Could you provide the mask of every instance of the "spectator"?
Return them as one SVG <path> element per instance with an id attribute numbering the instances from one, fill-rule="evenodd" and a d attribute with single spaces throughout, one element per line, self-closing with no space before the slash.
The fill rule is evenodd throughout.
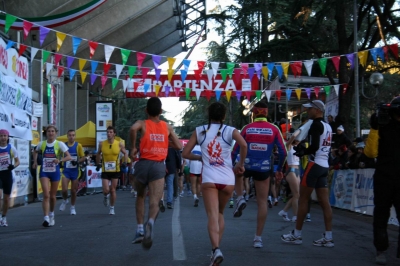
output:
<path id="1" fill-rule="evenodd" d="M 375 158 L 368 158 L 364 153 L 365 143 L 363 142 L 359 142 L 356 147 L 359 156 L 358 165 L 359 163 L 359 168 L 375 168 Z"/>
<path id="2" fill-rule="evenodd" d="M 328 124 L 330 125 L 332 129 L 336 128 L 336 124 L 334 120 L 334 117 L 332 115 L 328 115 L 327 120 L 328 120 Z"/>
<path id="3" fill-rule="evenodd" d="M 337 126 L 337 133 L 334 138 L 334 142 L 332 146 L 335 148 L 338 148 L 345 144 L 346 148 L 350 147 L 352 144 L 351 140 L 350 140 L 344 132 L 344 128 L 341 124 L 338 128 Z"/>
<path id="4" fill-rule="evenodd" d="M 281 130 L 283 136 L 286 141 L 287 138 L 287 133 L 291 128 L 291 126 L 289 122 L 288 124 L 285 118 L 283 118 L 280 120 L 280 124 L 279 127 Z"/>
<path id="5" fill-rule="evenodd" d="M 348 159 L 345 165 L 345 169 L 356 169 L 360 166 L 358 166 L 359 162 L 359 159 L 356 146 L 355 145 L 351 145 L 348 150 Z"/>

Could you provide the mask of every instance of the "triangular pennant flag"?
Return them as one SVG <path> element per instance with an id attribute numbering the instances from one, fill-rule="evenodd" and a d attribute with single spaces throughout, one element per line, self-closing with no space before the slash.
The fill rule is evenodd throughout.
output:
<path id="1" fill-rule="evenodd" d="M 122 49 L 121 50 L 121 56 L 123 65 L 126 65 L 128 59 L 131 52 L 130 50 Z"/>
<path id="2" fill-rule="evenodd" d="M 330 85 L 326 85 L 328 86 L 324 86 L 324 90 L 327 96 L 329 96 L 330 95 L 331 87 Z"/>
<path id="3" fill-rule="evenodd" d="M 343 94 L 345 94 L 347 92 L 348 84 L 342 84 L 343 90 Z"/>
<path id="4" fill-rule="evenodd" d="M 159 67 L 161 60 L 161 56 L 159 55 L 152 55 L 152 58 L 155 69 L 157 69 Z"/>
<path id="5" fill-rule="evenodd" d="M 194 70 L 194 75 L 197 82 L 199 82 L 201 78 L 202 74 L 202 70 L 198 69 L 196 70 Z"/>
<path id="6" fill-rule="evenodd" d="M 142 86 L 144 86 L 144 94 L 148 94 L 147 93 L 150 87 L 150 84 L 146 83 Z"/>
<path id="7" fill-rule="evenodd" d="M 281 64 L 277 64 L 276 66 L 275 64 L 276 71 L 277 69 L 279 79 L 282 79 L 283 72 L 283 68 L 282 68 Z"/>
<path id="8" fill-rule="evenodd" d="M 347 58 L 350 64 L 350 69 L 353 69 L 354 65 L 354 54 L 352 53 L 350 54 L 346 54 L 346 58 Z"/>
<path id="9" fill-rule="evenodd" d="M 64 71 L 64 67 L 62 66 L 58 66 L 57 69 L 57 77 L 60 78 Z"/>
<path id="10" fill-rule="evenodd" d="M 373 59 L 375 66 L 377 63 L 377 51 L 378 53 L 377 48 L 373 48 L 375 49 L 371 49 L 370 52 L 371 55 Z"/>
<path id="11" fill-rule="evenodd" d="M 175 88 L 174 93 L 175 91 L 175 96 L 178 97 L 179 97 L 180 93 L 180 88 Z"/>
<path id="12" fill-rule="evenodd" d="M 71 68 L 71 66 L 75 58 L 70 56 L 67 56 L 67 68 Z"/>
<path id="13" fill-rule="evenodd" d="M 6 48 L 6 50 L 10 49 L 15 43 L 14 41 L 10 40 L 8 40 Z"/>
<path id="14" fill-rule="evenodd" d="M 296 77 L 301 75 L 302 67 L 302 63 L 301 61 L 297 61 L 292 63 L 291 62 L 290 67 L 292 72 L 295 78 L 296 78 Z"/>
<path id="15" fill-rule="evenodd" d="M 230 102 L 230 98 L 231 98 L 232 91 L 229 90 L 225 92 L 227 100 L 227 102 Z M 260 92 L 262 93 L 261 90 Z"/>
<path id="16" fill-rule="evenodd" d="M 90 84 L 93 85 L 97 77 L 97 75 L 92 73 L 90 75 Z"/>
<path id="17" fill-rule="evenodd" d="M 335 56 L 331 58 L 333 64 L 337 73 L 339 73 L 339 72 L 340 56 Z"/>
<path id="18" fill-rule="evenodd" d="M 118 79 L 124 67 L 123 65 L 117 64 L 115 65 L 116 71 L 116 78 Z"/>
<path id="19" fill-rule="evenodd" d="M 168 68 L 169 70 L 172 69 L 174 64 L 176 60 L 176 58 L 170 57 L 167 58 L 168 64 Z"/>
<path id="20" fill-rule="evenodd" d="M 158 95 L 160 91 L 160 85 L 156 84 L 157 85 L 154 85 L 156 97 L 158 97 Z"/>
<path id="21" fill-rule="evenodd" d="M 106 45 L 104 45 L 104 50 L 106 63 L 108 63 L 111 56 L 115 48 L 114 46 Z"/>
<path id="22" fill-rule="evenodd" d="M 148 73 L 150 69 L 151 68 L 143 67 L 142 70 L 142 78 L 145 79 L 146 79 Z"/>
<path id="23" fill-rule="evenodd" d="M 227 69 L 220 69 L 220 73 L 224 84 L 226 81 L 226 79 L 228 71 Z"/>
<path id="24" fill-rule="evenodd" d="M 50 54 L 50 52 L 46 50 L 42 50 L 42 63 L 45 63 L 47 60 Z"/>
<path id="25" fill-rule="evenodd" d="M 318 87 L 314 87 L 314 92 L 317 99 L 318 99 L 319 91 L 320 93 L 320 88 Z"/>
<path id="26" fill-rule="evenodd" d="M 80 58 L 79 59 L 79 71 L 82 71 L 87 61 L 87 60 Z"/>
<path id="27" fill-rule="evenodd" d="M 322 75 L 325 75 L 326 71 L 327 59 L 329 58 L 320 58 L 319 60 L 318 58 L 318 63 L 320 67 Z"/>
<path id="28" fill-rule="evenodd" d="M 286 89 L 286 93 L 287 101 L 290 101 L 292 90 L 293 89 Z"/>
<path id="29" fill-rule="evenodd" d="M 103 64 L 103 76 L 107 76 L 108 73 L 110 69 L 111 65 L 112 64 L 104 63 Z"/>
<path id="30" fill-rule="evenodd" d="M 248 69 L 249 67 L 248 63 L 241 63 L 240 65 L 241 69 L 244 74 L 248 73 Z"/>
<path id="31" fill-rule="evenodd" d="M 214 72 L 213 69 L 209 69 L 205 72 L 207 73 L 208 81 L 211 82 L 214 74 L 212 73 Z"/>
<path id="32" fill-rule="evenodd" d="M 240 102 L 240 98 L 241 98 L 242 91 L 236 91 L 236 97 L 239 102 Z"/>
<path id="33" fill-rule="evenodd" d="M 174 74 L 175 70 L 173 69 L 169 69 L 167 70 L 168 74 L 168 81 L 171 82 L 171 80 Z"/>
<path id="34" fill-rule="evenodd" d="M 128 85 L 128 80 L 122 80 L 123 84 L 123 88 L 124 92 L 126 92 Z M 137 89 L 137 87 L 140 85 L 136 82 L 134 82 L 133 86 L 134 88 L 135 93 Z"/>
<path id="35" fill-rule="evenodd" d="M 266 90 L 265 93 L 266 97 L 269 103 L 271 95 L 271 91 L 270 90 Z"/>
<path id="36" fill-rule="evenodd" d="M 252 67 L 249 67 L 251 68 L 248 68 L 248 72 L 249 78 L 251 81 L 254 75 L 255 71 L 256 70 Z"/>
<path id="37" fill-rule="evenodd" d="M 283 70 L 284 76 L 287 78 L 289 66 L 289 62 L 283 62 L 281 63 Z"/>
<path id="38" fill-rule="evenodd" d="M 194 89 L 195 93 L 196 93 L 196 97 L 197 101 L 200 99 L 201 93 L 202 91 L 199 89 Z"/>
<path id="39" fill-rule="evenodd" d="M 119 78 L 112 78 L 112 90 L 114 90 L 119 80 L 117 79 Z"/>
<path id="40" fill-rule="evenodd" d="M 277 90 L 276 92 L 275 90 L 275 94 L 278 100 L 279 101 L 280 101 L 281 95 L 282 90 L 281 92 L 281 90 Z"/>
<path id="41" fill-rule="evenodd" d="M 31 63 L 33 61 L 39 49 L 37 48 L 31 47 Z"/>
<path id="42" fill-rule="evenodd" d="M 58 65 L 61 60 L 63 56 L 62 54 L 57 54 L 57 52 L 54 56 L 54 64 L 57 65 Z"/>
<path id="43" fill-rule="evenodd" d="M 93 41 L 89 41 L 90 53 L 90 59 L 92 58 L 97 48 L 98 44 L 98 43 Z"/>
<path id="44" fill-rule="evenodd" d="M 315 61 L 311 60 L 306 60 L 305 62 L 304 60 L 304 65 L 307 71 L 309 77 L 310 75 L 311 77 L 313 62 Z"/>
<path id="45" fill-rule="evenodd" d="M 252 91 L 245 91 L 246 97 L 249 101 L 250 101 L 252 93 L 250 92 Z"/>
<path id="46" fill-rule="evenodd" d="M 161 69 L 157 69 L 159 68 L 155 69 L 156 82 L 157 81 L 159 81 L 161 72 Z"/>
<path id="47" fill-rule="evenodd" d="M 142 66 L 142 64 L 146 56 L 146 54 L 145 53 L 137 52 L 136 54 L 137 60 L 137 64 L 140 69 Z"/>
<path id="48" fill-rule="evenodd" d="M 396 43 L 397 44 L 393 44 L 389 46 L 389 48 L 392 53 L 397 60 L 399 56 L 398 53 L 398 44 Z"/>
<path id="49" fill-rule="evenodd" d="M 96 69 L 97 69 L 98 65 L 99 62 L 97 61 L 91 61 L 91 72 L 92 74 L 95 73 Z"/>
<path id="50" fill-rule="evenodd" d="M 39 30 L 40 34 L 39 38 L 40 44 L 40 46 L 42 46 L 45 39 L 50 30 L 51 29 L 49 29 L 45 27 L 40 26 Z"/>
<path id="51" fill-rule="evenodd" d="M 101 84 L 103 89 L 107 81 L 108 77 L 106 76 L 101 76 Z"/>
<path id="52" fill-rule="evenodd" d="M 358 52 L 359 61 L 362 66 L 365 67 L 367 62 L 368 54 L 368 50 L 364 50 L 366 51 L 362 51 Z"/>
<path id="53" fill-rule="evenodd" d="M 18 18 L 14 16 L 9 14 L 6 14 L 5 23 L 5 33 L 7 34 L 9 30 L 14 23 L 17 19 Z"/>
<path id="54" fill-rule="evenodd" d="M 206 62 L 204 61 L 197 61 L 197 65 L 199 70 L 201 71 L 199 72 L 202 72 L 204 68 Z"/>
<path id="55" fill-rule="evenodd" d="M 49 75 L 51 70 L 54 66 L 54 64 L 52 63 L 46 63 L 46 76 L 48 76 Z"/>
<path id="56" fill-rule="evenodd" d="M 301 90 L 302 89 L 298 88 L 294 90 L 296 91 L 295 92 L 299 101 L 301 98 Z"/>
<path id="57" fill-rule="evenodd" d="M 191 88 L 185 88 L 185 92 L 186 100 L 189 100 L 190 95 L 191 91 Z"/>
<path id="58" fill-rule="evenodd" d="M 85 80 L 88 73 L 83 71 L 80 71 L 81 79 L 81 83 L 83 84 Z"/>
<path id="59" fill-rule="evenodd" d="M 242 72 L 241 68 L 238 68 L 234 69 L 234 81 L 235 83 L 239 83 L 239 82 L 241 78 L 241 70 Z"/>
<path id="60" fill-rule="evenodd" d="M 219 101 L 221 96 L 222 90 L 215 90 L 216 100 Z"/>
<path id="61" fill-rule="evenodd" d="M 135 73 L 137 69 L 137 67 L 135 66 L 128 66 L 128 70 L 129 76 L 131 79 Z"/>
<path id="62" fill-rule="evenodd" d="M 259 100 L 261 100 L 262 91 L 261 90 L 257 90 L 256 92 L 255 90 L 256 98 Z"/>
<path id="63" fill-rule="evenodd" d="M 225 63 L 227 64 L 227 71 L 228 69 L 227 73 L 229 74 L 230 78 L 232 78 L 232 73 L 233 75 L 234 68 L 236 64 L 232 62 Z"/>
<path id="64" fill-rule="evenodd" d="M 267 67 L 269 74 L 268 79 L 270 79 L 272 75 L 274 67 L 275 67 L 275 62 L 270 62 L 272 63 L 267 63 Z"/>
<path id="65" fill-rule="evenodd" d="M 20 56 L 24 53 L 27 48 L 27 46 L 23 44 L 20 44 L 19 53 L 18 51 L 18 56 Z"/>
<path id="66" fill-rule="evenodd" d="M 76 55 L 77 51 L 82 40 L 81 38 L 74 36 L 72 38 L 73 54 Z"/>
<path id="67" fill-rule="evenodd" d="M 31 29 L 33 25 L 33 23 L 24 20 L 23 22 L 23 26 L 24 38 L 22 39 L 26 40 L 27 36 L 28 36 Z"/>
<path id="68" fill-rule="evenodd" d="M 180 70 L 181 74 L 181 76 L 182 84 L 184 82 L 187 76 L 187 70 L 182 69 Z"/>
<path id="69" fill-rule="evenodd" d="M 208 102 L 209 100 L 210 102 L 211 96 L 211 90 L 205 90 L 205 96 Z"/>
<path id="70" fill-rule="evenodd" d="M 56 32 L 57 42 L 57 46 L 56 51 L 58 52 L 60 49 L 65 39 L 66 35 L 67 34 L 60 32 Z"/>
<path id="71" fill-rule="evenodd" d="M 214 77 L 217 75 L 219 66 L 219 62 L 211 62 L 211 66 L 213 73 Z"/>
<path id="72" fill-rule="evenodd" d="M 166 97 L 169 97 L 169 92 L 170 94 L 171 87 L 167 86 L 164 86 L 165 94 Z"/>
<path id="73" fill-rule="evenodd" d="M 385 53 L 383 47 L 378 47 L 377 50 L 377 54 L 381 59 L 384 63 L 386 59 L 385 58 Z"/>
<path id="74" fill-rule="evenodd" d="M 75 76 L 76 70 L 74 69 L 69 69 L 70 80 L 71 82 L 74 76 Z"/>
<path id="75" fill-rule="evenodd" d="M 183 66 L 184 64 L 184 68 L 187 72 L 189 69 L 189 65 L 190 67 L 191 60 L 187 59 L 184 59 L 182 62 Z"/>
<path id="76" fill-rule="evenodd" d="M 268 80 L 268 70 L 266 66 L 263 66 L 262 69 L 263 76 L 265 80 Z"/>
<path id="77" fill-rule="evenodd" d="M 311 89 L 309 88 L 304 89 L 306 90 L 306 93 L 309 100 L 311 96 Z"/>
<path id="78" fill-rule="evenodd" d="M 254 68 L 257 75 L 258 79 L 260 79 L 262 66 L 262 63 L 254 63 Z"/>
<path id="79" fill-rule="evenodd" d="M 341 85 L 337 84 L 335 85 L 333 85 L 335 92 L 338 97 L 339 94 L 339 86 Z"/>

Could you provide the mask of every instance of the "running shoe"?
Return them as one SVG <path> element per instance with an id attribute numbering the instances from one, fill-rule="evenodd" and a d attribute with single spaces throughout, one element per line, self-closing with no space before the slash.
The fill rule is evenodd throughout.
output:
<path id="1" fill-rule="evenodd" d="M 386 265 L 387 261 L 385 252 L 377 252 L 376 261 L 375 259 L 376 264 L 381 265 Z"/>
<path id="2" fill-rule="evenodd" d="M 144 237 L 142 241 L 142 247 L 145 249 L 150 249 L 152 245 L 153 237 L 153 223 L 151 223 L 148 221 L 147 221 L 144 227 L 145 228 L 144 233 Z"/>
<path id="3" fill-rule="evenodd" d="M 242 213 L 242 212 L 246 207 L 247 206 L 246 203 L 245 199 L 242 197 L 241 197 L 236 200 L 236 207 L 234 213 L 234 217 L 241 217 Z"/>
<path id="4" fill-rule="evenodd" d="M 71 206 L 70 209 L 70 214 L 72 215 L 76 215 L 76 210 L 74 206 Z"/>
<path id="5" fill-rule="evenodd" d="M 323 233 L 322 236 L 322 238 L 317 240 L 313 241 L 313 245 L 315 246 L 324 247 L 334 247 L 334 243 L 333 239 L 326 239 L 325 237 L 325 233 Z"/>
<path id="6" fill-rule="evenodd" d="M 165 201 L 161 200 L 159 202 L 159 208 L 161 212 L 165 212 L 165 207 L 164 202 Z"/>
<path id="7" fill-rule="evenodd" d="M 305 222 L 306 221 L 307 222 L 311 222 L 311 218 L 309 214 L 308 216 L 307 214 Z"/>
<path id="8" fill-rule="evenodd" d="M 50 225 L 50 221 L 48 216 L 46 216 L 45 215 L 44 220 L 42 224 L 44 227 L 49 227 Z"/>
<path id="9" fill-rule="evenodd" d="M 168 201 L 167 206 L 168 209 L 173 209 L 173 207 L 172 203 L 169 203 Z"/>
<path id="10" fill-rule="evenodd" d="M 263 247 L 263 243 L 261 239 L 254 239 L 253 242 L 253 247 L 255 248 L 259 248 Z"/>
<path id="11" fill-rule="evenodd" d="M 133 239 L 132 244 L 142 243 L 141 242 L 143 241 L 144 235 L 144 231 L 142 230 L 137 230 L 136 233 L 134 240 Z"/>
<path id="12" fill-rule="evenodd" d="M 281 240 L 287 243 L 298 244 L 296 245 L 302 244 L 302 237 L 300 236 L 296 237 L 295 235 L 294 237 L 294 230 L 289 233 L 290 234 L 281 235 Z"/>
<path id="13" fill-rule="evenodd" d="M 284 221 L 291 221 L 291 219 L 290 219 L 285 211 L 282 210 L 277 214 L 282 217 Z"/>
<path id="14" fill-rule="evenodd" d="M 67 200 L 63 200 L 59 208 L 60 211 L 64 211 L 66 207 L 66 206 L 69 202 L 68 198 Z"/>
<path id="15" fill-rule="evenodd" d="M 272 208 L 272 204 L 271 200 L 268 200 L 268 207 L 271 208 Z"/>
<path id="16" fill-rule="evenodd" d="M 218 266 L 221 262 L 222 264 L 222 262 L 224 258 L 222 252 L 221 253 L 220 249 L 216 249 L 213 253 L 212 251 L 210 265 L 208 266 Z"/>
<path id="17" fill-rule="evenodd" d="M 187 195 L 188 197 L 192 195 L 192 192 L 189 190 L 187 193 Z"/>
<path id="18" fill-rule="evenodd" d="M 53 216 L 49 216 L 49 226 L 54 226 L 55 224 L 55 217 Z"/>
<path id="19" fill-rule="evenodd" d="M 196 198 L 194 200 L 194 207 L 198 207 L 199 200 L 200 199 Z"/>
<path id="20" fill-rule="evenodd" d="M 274 204 L 274 206 L 278 206 L 278 199 L 275 199 Z"/>
<path id="21" fill-rule="evenodd" d="M 109 200 L 109 194 L 106 195 L 108 196 L 104 196 L 103 203 L 105 207 L 109 207 L 109 203 L 110 205 Z"/>
<path id="22" fill-rule="evenodd" d="M 233 208 L 234 204 L 234 202 L 232 198 L 229 202 L 229 208 Z"/>
<path id="23" fill-rule="evenodd" d="M 291 222 L 297 222 L 297 216 L 293 216 L 291 220 Z"/>
<path id="24" fill-rule="evenodd" d="M 184 192 L 182 191 L 179 195 L 179 197 L 184 197 Z"/>
<path id="25" fill-rule="evenodd" d="M 110 207 L 109 210 L 109 215 L 115 215 L 115 212 L 114 207 Z"/>
<path id="26" fill-rule="evenodd" d="M 7 227 L 8 225 L 6 218 L 7 217 L 3 217 L 0 222 L 0 227 Z"/>
<path id="27" fill-rule="evenodd" d="M 249 195 L 246 194 L 245 197 L 245 198 L 246 203 L 249 199 Z"/>

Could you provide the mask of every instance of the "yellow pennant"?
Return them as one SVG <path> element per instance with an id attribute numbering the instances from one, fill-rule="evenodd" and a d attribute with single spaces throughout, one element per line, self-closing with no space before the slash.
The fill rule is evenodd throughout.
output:
<path id="1" fill-rule="evenodd" d="M 169 68 L 168 66 L 169 71 L 171 69 L 172 69 L 173 66 L 176 60 L 176 58 L 167 57 L 169 58 L 167 58 Z"/>
<path id="2" fill-rule="evenodd" d="M 87 61 L 87 60 L 79 58 L 79 69 L 82 73 L 83 68 L 85 65 Z"/>
<path id="3" fill-rule="evenodd" d="M 289 66 L 289 62 L 283 62 L 281 63 L 285 77 L 287 78 Z"/>
<path id="4" fill-rule="evenodd" d="M 366 51 L 362 51 L 358 52 L 358 55 L 360 63 L 363 67 L 365 67 L 367 62 L 368 56 L 368 50 L 364 50 Z"/>
<path id="5" fill-rule="evenodd" d="M 86 78 L 87 74 L 87 72 L 81 71 L 80 70 L 81 78 L 81 83 L 83 84 Z"/>
<path id="6" fill-rule="evenodd" d="M 155 87 L 155 93 L 157 97 L 158 97 L 158 96 L 160 89 L 160 85 L 156 84 Z"/>
<path id="7" fill-rule="evenodd" d="M 300 100 L 301 96 L 301 90 L 302 89 L 299 88 L 295 89 L 295 90 L 298 100 Z"/>
<path id="8" fill-rule="evenodd" d="M 268 80 L 268 70 L 266 66 L 263 66 L 262 69 L 263 76 L 265 80 Z"/>
<path id="9" fill-rule="evenodd" d="M 228 102 L 230 102 L 230 98 L 231 98 L 232 91 L 228 90 L 224 93 L 226 93 L 226 97 Z"/>
<path id="10" fill-rule="evenodd" d="M 169 69 L 167 70 L 168 72 L 168 81 L 171 82 L 172 77 L 174 74 L 174 69 Z"/>
<path id="11" fill-rule="evenodd" d="M 59 51 L 66 37 L 66 34 L 61 32 L 56 32 L 57 40 L 57 52 Z"/>

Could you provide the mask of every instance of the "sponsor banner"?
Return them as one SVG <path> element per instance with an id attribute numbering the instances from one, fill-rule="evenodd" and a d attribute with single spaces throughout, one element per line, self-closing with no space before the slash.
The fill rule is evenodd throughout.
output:
<path id="1" fill-rule="evenodd" d="M 113 124 L 113 111 L 112 106 L 113 108 L 112 102 L 96 102 L 96 131 L 101 131 L 106 130 L 108 126 L 112 126 Z"/>
<path id="2" fill-rule="evenodd" d="M 333 178 L 331 186 L 330 197 L 330 204 L 335 207 L 352 210 L 352 199 L 354 183 L 354 170 L 340 170 L 334 172 Z"/>
<path id="3" fill-rule="evenodd" d="M 30 150 L 29 141 L 21 139 L 15 139 L 15 143 L 14 141 L 18 153 L 18 157 L 20 161 L 20 166 L 19 164 L 18 168 L 20 167 L 29 168 L 30 162 L 29 158 L 30 152 Z"/>
<path id="4" fill-rule="evenodd" d="M 0 128 L 7 129 L 11 136 L 17 137 L 26 140 L 32 140 L 32 134 L 30 121 L 29 117 L 26 113 L 22 112 L 17 108 L 8 105 L 0 104 Z"/>
<path id="5" fill-rule="evenodd" d="M 17 168 L 13 170 L 13 183 L 11 195 L 12 198 L 20 196 L 22 196 L 33 193 L 33 191 L 30 172 L 28 167 L 18 166 Z"/>
<path id="6" fill-rule="evenodd" d="M 96 166 L 86 166 L 86 175 L 87 187 L 90 188 L 95 188 L 102 187 L 101 172 L 101 168 L 99 172 L 96 171 Z"/>
<path id="7" fill-rule="evenodd" d="M 31 144 L 36 146 L 40 141 L 40 135 L 38 131 L 32 130 L 32 139 Z"/>
<path id="8" fill-rule="evenodd" d="M 8 76 L 20 84 L 24 86 L 28 86 L 29 74 L 29 66 L 27 58 L 22 56 L 18 56 L 18 52 L 13 48 L 6 49 L 7 45 L 1 38 L 0 40 L 0 72 Z"/>
<path id="9" fill-rule="evenodd" d="M 33 110 L 33 115 L 37 117 L 42 117 L 43 115 L 43 103 L 40 103 L 32 102 Z"/>
<path id="10" fill-rule="evenodd" d="M 32 91 L 30 88 L 22 86 L 14 81 L 15 80 L 11 77 L 0 74 L 0 101 L 24 111 L 30 115 L 32 115 Z"/>
<path id="11" fill-rule="evenodd" d="M 31 129 L 34 130 L 38 130 L 38 118 L 33 116 L 31 118 Z"/>
<path id="12" fill-rule="evenodd" d="M 352 204 L 354 211 L 359 212 L 366 214 L 371 215 L 373 214 L 374 204 L 374 196 L 373 189 L 374 185 L 373 180 L 373 176 L 374 170 L 368 169 L 356 169 L 355 172 L 355 176 L 353 193 Z"/>

